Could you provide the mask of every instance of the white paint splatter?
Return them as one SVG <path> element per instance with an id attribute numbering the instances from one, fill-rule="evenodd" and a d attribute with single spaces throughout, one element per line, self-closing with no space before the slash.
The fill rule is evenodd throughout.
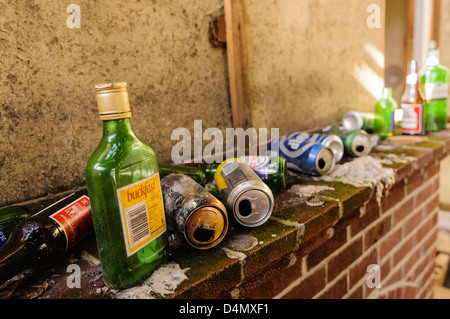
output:
<path id="1" fill-rule="evenodd" d="M 303 198 L 306 198 L 312 195 L 317 194 L 324 191 L 332 191 L 336 190 L 332 187 L 331 187 L 324 185 L 293 185 L 289 191 Z"/>
<path id="2" fill-rule="evenodd" d="M 396 176 L 395 170 L 391 168 L 382 167 L 383 160 L 375 158 L 371 156 L 362 156 L 364 157 L 355 158 L 350 162 L 342 164 L 338 164 L 330 174 L 314 178 L 317 180 L 336 181 L 352 185 L 356 187 L 367 187 L 376 188 L 376 199 L 380 204 L 384 188 L 389 189 L 395 184 Z"/>
<path id="3" fill-rule="evenodd" d="M 244 260 L 246 257 L 247 256 L 243 253 L 236 251 L 233 250 L 228 248 L 222 248 L 225 252 L 228 258 L 233 259 Z"/>
<path id="4" fill-rule="evenodd" d="M 190 269 L 181 269 L 179 265 L 175 263 L 171 263 L 163 265 L 155 271 L 153 273 L 142 285 L 124 290 L 116 293 L 117 299 L 152 299 L 151 292 L 156 293 L 164 297 L 169 294 L 173 294 L 180 283 L 189 278 L 184 274 Z"/>

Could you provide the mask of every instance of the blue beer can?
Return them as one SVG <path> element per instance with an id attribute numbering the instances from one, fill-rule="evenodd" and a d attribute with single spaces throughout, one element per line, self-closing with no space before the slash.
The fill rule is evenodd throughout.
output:
<path id="1" fill-rule="evenodd" d="M 330 148 L 333 152 L 336 163 L 340 162 L 344 154 L 344 145 L 341 138 L 336 135 L 328 135 L 315 133 L 297 132 L 292 132 L 285 137 L 288 139 L 295 139 L 299 141 L 308 142 L 316 142 L 320 143 L 325 146 Z"/>
<path id="2" fill-rule="evenodd" d="M 279 156 L 286 159 L 287 168 L 299 172 L 311 175 L 324 175 L 330 172 L 335 166 L 335 160 L 333 151 L 329 148 L 318 142 L 303 142 L 296 139 L 289 139 L 285 137 L 281 137 L 272 140 L 268 146 L 268 153 L 272 156 Z"/>

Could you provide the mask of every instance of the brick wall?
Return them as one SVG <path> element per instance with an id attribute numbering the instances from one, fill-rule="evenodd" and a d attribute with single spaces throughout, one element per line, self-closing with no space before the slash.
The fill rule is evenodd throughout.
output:
<path id="1" fill-rule="evenodd" d="M 264 277 L 270 279 L 255 285 L 256 278 L 246 280 L 238 288 L 240 298 L 419 298 L 433 298 L 435 245 L 437 234 L 437 218 L 439 202 L 438 196 L 439 182 L 439 162 L 437 158 L 421 169 L 413 170 L 412 175 L 404 174 L 391 189 L 386 192 L 380 203 L 373 199 L 341 218 L 330 228 L 324 230 L 309 241 L 302 243 L 298 249 L 266 268 Z M 377 265 L 380 282 L 380 288 L 373 287 L 376 277 L 375 270 L 368 271 L 369 265 Z"/>

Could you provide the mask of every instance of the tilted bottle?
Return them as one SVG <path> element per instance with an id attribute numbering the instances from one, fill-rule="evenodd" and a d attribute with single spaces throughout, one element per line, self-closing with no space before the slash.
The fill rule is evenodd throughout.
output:
<path id="1" fill-rule="evenodd" d="M 87 163 L 85 171 L 87 186 L 92 207 L 92 213 L 96 238 L 105 282 L 112 288 L 121 289 L 135 285 L 144 280 L 167 259 L 168 237 L 156 155 L 152 148 L 136 136 L 130 121 L 131 114 L 126 82 L 96 85 L 96 94 L 100 118 L 103 122 L 103 135 L 99 144 Z"/>
<path id="2" fill-rule="evenodd" d="M 395 131 L 395 120 L 394 115 L 397 108 L 397 104 L 392 95 L 392 89 L 385 87 L 383 90 L 382 98 L 376 103 L 375 107 L 375 111 L 374 128 L 373 132 L 378 135 L 383 139 L 394 135 Z"/>
<path id="3" fill-rule="evenodd" d="M 424 110 L 425 132 L 436 131 L 446 129 L 447 123 L 448 111 L 447 98 L 448 100 L 449 78 L 449 70 L 441 65 L 440 64 L 440 57 L 438 49 L 433 48 L 429 50 L 426 62 L 426 67 L 422 70 L 420 80 L 420 87 L 424 102 Z"/>
<path id="4" fill-rule="evenodd" d="M 41 269 L 50 266 L 60 258 L 64 256 L 66 252 L 92 231 L 93 227 L 90 209 L 89 199 L 86 195 L 86 191 L 78 191 L 69 194 L 25 220 L 19 223 L 13 230 L 7 243 L 0 248 L 0 283 L 4 282 L 24 270 L 29 269 Z"/>
<path id="5" fill-rule="evenodd" d="M 408 74 L 406 80 L 406 86 L 405 91 L 401 99 L 401 108 L 403 112 L 402 125 L 401 123 L 402 130 L 402 134 L 409 135 L 425 135 L 424 120 L 424 112 L 423 101 L 419 90 L 418 67 L 416 60 L 411 60 L 408 65 Z"/>
<path id="6" fill-rule="evenodd" d="M 183 165 L 165 164 L 161 164 L 160 162 L 159 167 L 159 171 L 161 180 L 162 179 L 166 176 L 173 173 L 180 174 L 184 174 L 190 177 L 195 181 L 201 185 L 204 186 L 206 181 L 206 177 L 204 172 L 201 168 Z"/>

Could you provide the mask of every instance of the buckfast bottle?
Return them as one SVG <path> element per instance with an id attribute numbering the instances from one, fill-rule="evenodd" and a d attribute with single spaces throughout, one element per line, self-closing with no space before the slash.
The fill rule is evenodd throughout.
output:
<path id="1" fill-rule="evenodd" d="M 103 135 L 99 144 L 87 163 L 85 172 L 89 196 L 91 200 L 94 228 L 105 282 L 112 288 L 121 289 L 135 285 L 145 279 L 166 260 L 168 241 L 158 166 L 155 154 L 152 148 L 136 136 L 130 122 L 131 115 L 126 82 L 96 85 L 96 94 L 100 117 L 103 122 Z"/>
<path id="2" fill-rule="evenodd" d="M 411 60 L 408 65 L 408 74 L 406 80 L 406 86 L 405 91 L 401 99 L 401 108 L 403 112 L 402 125 L 402 134 L 411 135 L 425 135 L 424 120 L 424 110 L 423 101 L 419 91 L 418 66 L 416 60 Z"/>

